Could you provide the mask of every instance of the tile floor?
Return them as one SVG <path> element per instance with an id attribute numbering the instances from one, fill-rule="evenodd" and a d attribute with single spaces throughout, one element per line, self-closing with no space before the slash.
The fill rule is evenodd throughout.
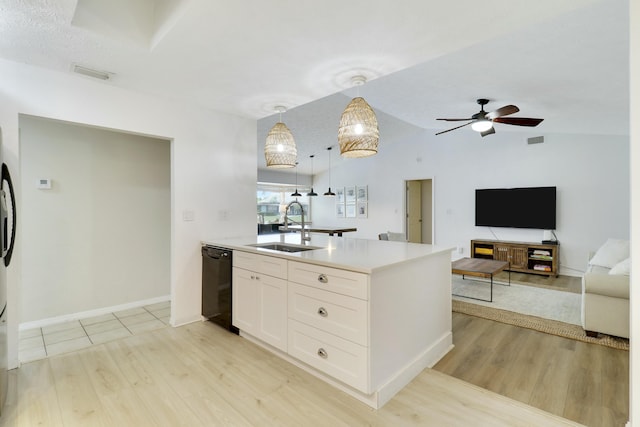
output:
<path id="1" fill-rule="evenodd" d="M 129 336 L 156 329 L 163 328 L 169 325 L 170 309 L 170 301 L 130 309 L 105 315 L 57 324 L 44 327 L 21 331 L 19 337 L 19 359 L 21 363 L 32 361 L 59 354 L 65 353 L 108 341 Z"/>

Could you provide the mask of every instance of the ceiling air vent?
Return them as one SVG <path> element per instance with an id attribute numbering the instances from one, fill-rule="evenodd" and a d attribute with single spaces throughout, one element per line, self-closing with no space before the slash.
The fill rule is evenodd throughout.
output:
<path id="1" fill-rule="evenodd" d="M 536 144 L 543 143 L 544 141 L 544 137 L 542 136 L 538 136 L 538 137 L 527 138 L 527 143 L 531 145 L 532 144 Z"/>
<path id="2" fill-rule="evenodd" d="M 76 64 L 72 64 L 72 71 L 76 73 L 95 78 L 103 80 L 108 80 L 114 74 L 109 72 L 96 70 Z"/>

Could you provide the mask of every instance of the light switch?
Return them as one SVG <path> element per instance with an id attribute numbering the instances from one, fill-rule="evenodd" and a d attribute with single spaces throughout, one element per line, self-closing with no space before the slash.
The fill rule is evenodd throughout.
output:
<path id="1" fill-rule="evenodd" d="M 183 210 L 183 221 L 194 221 L 195 216 L 195 212 L 192 210 Z"/>
<path id="2" fill-rule="evenodd" d="M 39 189 L 51 189 L 51 180 L 46 178 L 41 178 L 37 180 L 36 184 L 36 188 Z"/>

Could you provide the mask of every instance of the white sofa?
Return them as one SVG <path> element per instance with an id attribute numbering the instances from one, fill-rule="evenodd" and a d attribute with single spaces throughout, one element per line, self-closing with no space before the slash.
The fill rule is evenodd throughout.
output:
<path id="1" fill-rule="evenodd" d="M 630 273 L 629 240 L 609 239 L 595 254 L 590 260 L 582 281 L 582 326 L 588 336 L 595 336 L 600 333 L 621 337 L 629 338 L 630 322 L 629 316 L 630 306 L 629 296 L 630 288 Z"/>

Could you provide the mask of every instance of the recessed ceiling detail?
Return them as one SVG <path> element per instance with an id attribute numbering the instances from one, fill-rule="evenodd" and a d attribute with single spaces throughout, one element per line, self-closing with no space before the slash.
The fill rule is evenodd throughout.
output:
<path id="1" fill-rule="evenodd" d="M 179 9 L 185 0 L 78 0 L 71 24 L 112 39 L 132 42 L 152 49 L 167 32 L 176 20 Z"/>

